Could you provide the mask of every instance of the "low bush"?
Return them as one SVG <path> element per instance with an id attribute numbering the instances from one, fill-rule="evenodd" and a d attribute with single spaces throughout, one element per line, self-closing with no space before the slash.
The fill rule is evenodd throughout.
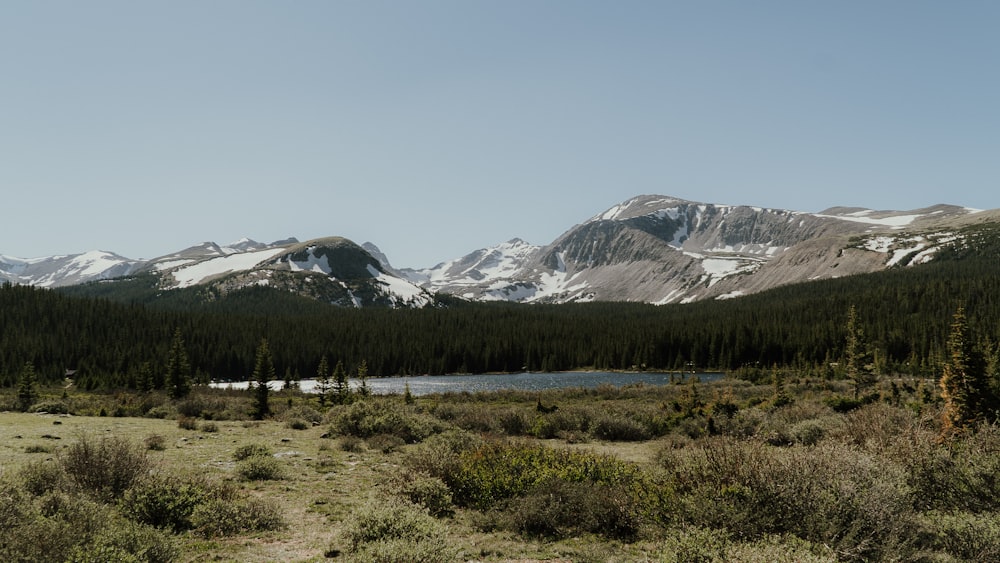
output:
<path id="1" fill-rule="evenodd" d="M 384 453 L 390 453 L 398 450 L 405 445 L 405 441 L 401 438 L 397 436 L 388 434 L 382 434 L 371 437 L 365 442 L 369 448 Z"/>
<path id="2" fill-rule="evenodd" d="M 194 528 L 191 518 L 195 509 L 209 497 L 204 487 L 194 483 L 175 478 L 159 476 L 147 479 L 127 492 L 120 503 L 120 511 L 129 519 L 158 528 L 169 529 L 175 533 Z"/>
<path id="3" fill-rule="evenodd" d="M 570 482 L 555 478 L 548 478 L 536 484 L 523 495 L 509 500 L 497 517 L 500 527 L 513 530 L 526 535 L 554 539 L 558 539 L 577 535 L 581 533 L 592 533 L 619 540 L 634 540 L 639 534 L 643 521 L 641 510 L 629 490 L 622 486 L 611 486 L 586 482 Z"/>
<path id="4" fill-rule="evenodd" d="M 236 471 L 241 479 L 249 481 L 280 480 L 284 478 L 284 468 L 281 462 L 276 458 L 269 456 L 256 455 L 243 459 L 237 463 Z"/>
<path id="5" fill-rule="evenodd" d="M 932 511 L 921 516 L 921 543 L 930 553 L 946 554 L 956 557 L 963 561 L 1000 561 L 1000 514 L 993 513 L 983 514 L 975 514 L 963 512 L 955 513 L 944 513 Z"/>
<path id="6" fill-rule="evenodd" d="M 186 430 L 196 430 L 198 426 L 198 422 L 196 418 L 188 416 L 182 415 L 177 417 L 178 428 Z"/>
<path id="7" fill-rule="evenodd" d="M 287 422 L 296 421 L 305 421 L 308 426 L 318 425 L 323 421 L 323 415 L 319 411 L 307 405 L 299 405 L 286 410 L 282 415 L 283 420 Z"/>
<path id="8" fill-rule="evenodd" d="M 565 449 L 555 449 L 523 442 L 494 441 L 486 442 L 475 450 L 462 451 L 455 465 L 448 467 L 443 475 L 435 475 L 448 484 L 458 504 L 482 509 L 489 508 L 501 501 L 526 494 L 531 488 L 542 482 L 553 479 L 575 482 L 624 486 L 637 493 L 646 486 L 641 471 L 635 466 L 612 457 Z"/>
<path id="9" fill-rule="evenodd" d="M 151 464 L 143 448 L 122 438 L 111 436 L 96 438 L 84 435 L 66 449 L 59 460 L 69 479 L 83 490 L 105 500 L 121 497 L 129 488 L 148 473 Z"/>
<path id="10" fill-rule="evenodd" d="M 180 554 L 172 539 L 163 532 L 143 524 L 126 520 L 113 522 L 106 526 L 87 545 L 78 545 L 68 560 L 74 563 L 104 563 L 112 561 L 119 562 L 168 563 L 176 560 Z"/>
<path id="11" fill-rule="evenodd" d="M 371 398 L 336 407 L 330 411 L 331 429 L 335 434 L 367 438 L 381 434 L 393 434 L 408 443 L 417 443 L 436 433 L 443 431 L 446 425 L 434 417 L 417 412 L 415 407 L 401 403 L 391 398 Z"/>
<path id="12" fill-rule="evenodd" d="M 153 434 L 146 437 L 143 442 L 147 450 L 156 451 L 162 451 L 166 449 L 166 439 L 164 436 L 157 434 Z"/>
<path id="13" fill-rule="evenodd" d="M 371 501 L 352 514 L 338 539 L 350 561 L 377 563 L 405 563 L 418 561 L 425 563 L 452 562 L 457 552 L 446 541 L 444 527 L 424 510 L 407 502 L 396 499 L 379 501 Z"/>
<path id="14" fill-rule="evenodd" d="M 460 454 L 479 448 L 484 442 L 478 435 L 455 429 L 431 437 L 406 454 L 405 461 L 406 465 L 418 472 L 440 478 L 457 472 L 460 464 Z"/>
<path id="15" fill-rule="evenodd" d="M 66 472 L 59 463 L 49 460 L 31 462 L 21 468 L 17 475 L 21 487 L 31 495 L 37 497 L 51 491 L 64 489 L 68 483 Z"/>
<path id="16" fill-rule="evenodd" d="M 271 456 L 273 453 L 269 446 L 257 443 L 240 445 L 234 452 L 233 457 L 234 461 L 241 461 L 254 456 Z"/>
<path id="17" fill-rule="evenodd" d="M 359 453 L 365 451 L 365 441 L 359 437 L 355 436 L 343 436 L 338 441 L 338 446 L 341 451 L 352 453 Z"/>
<path id="18" fill-rule="evenodd" d="M 294 418 L 286 421 L 286 427 L 295 430 L 306 430 L 312 426 L 305 420 L 300 418 Z"/>
<path id="19" fill-rule="evenodd" d="M 1 499 L 18 501 L 15 517 L 11 520 L 0 515 L 0 519 L 7 520 L 0 528 L 0 561 L 68 561 L 76 546 L 88 544 L 111 517 L 110 511 L 104 506 L 80 495 L 71 495 L 61 491 L 53 491 L 45 494 L 32 503 L 22 499 Z"/>
<path id="20" fill-rule="evenodd" d="M 839 558 L 846 560 L 878 559 L 886 555 L 906 552 L 912 529 L 911 494 L 902 468 L 885 460 L 843 445 L 822 443 L 812 448 L 774 448 L 758 442 L 737 442 L 725 437 L 705 441 L 699 448 L 664 453 L 664 463 L 679 499 L 678 514 L 680 520 L 694 526 L 723 529 L 738 538 L 752 540 L 771 534 L 791 534 L 815 544 L 830 546 Z"/>
<path id="21" fill-rule="evenodd" d="M 590 431 L 593 436 L 598 439 L 610 441 L 641 441 L 649 439 L 651 436 L 647 428 L 639 423 L 629 418 L 611 417 L 602 417 L 593 424 Z"/>
<path id="22" fill-rule="evenodd" d="M 417 472 L 411 471 L 402 471 L 390 483 L 390 488 L 394 494 L 412 503 L 425 509 L 434 517 L 443 517 L 450 516 L 454 513 L 452 496 L 448 487 L 441 479 Z"/>
<path id="23" fill-rule="evenodd" d="M 59 400 L 45 400 L 34 404 L 29 408 L 29 412 L 36 413 L 63 414 L 70 414 L 70 407 L 66 402 Z"/>
<path id="24" fill-rule="evenodd" d="M 265 499 L 251 498 L 236 499 L 214 498 L 197 506 L 191 516 L 191 522 L 197 534 L 208 537 L 230 536 L 252 532 L 279 530 L 287 526 L 277 505 L 273 502 Z"/>

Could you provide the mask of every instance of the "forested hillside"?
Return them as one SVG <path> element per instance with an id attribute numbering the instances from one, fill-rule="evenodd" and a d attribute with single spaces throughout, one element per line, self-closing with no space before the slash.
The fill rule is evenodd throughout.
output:
<path id="1" fill-rule="evenodd" d="M 700 370 L 782 365 L 825 371 L 843 355 L 847 311 L 854 304 L 860 322 L 875 349 L 875 360 L 881 371 L 933 376 L 941 359 L 951 316 L 964 303 L 973 332 L 988 343 L 1000 341 L 1000 266 L 994 254 L 961 255 L 959 249 L 921 267 L 892 269 L 881 273 L 794 285 L 739 299 L 666 306 L 625 303 L 552 305 L 472 304 L 454 301 L 449 306 L 422 310 L 348 309 L 323 305 L 261 286 L 222 296 L 180 292 L 154 306 L 141 303 L 150 289 L 139 278 L 129 303 L 13 285 L 0 287 L 0 384 L 12 386 L 23 363 L 32 361 L 42 381 L 60 381 L 67 369 L 78 370 L 77 384 L 84 387 L 135 387 L 143 370 L 151 370 L 158 385 L 174 331 L 180 328 L 196 379 L 244 379 L 252 372 L 254 350 L 262 337 L 269 339 L 279 377 L 312 378 L 322 355 L 351 368 L 366 361 L 370 375 L 593 369 L 680 369 L 691 363 Z"/>

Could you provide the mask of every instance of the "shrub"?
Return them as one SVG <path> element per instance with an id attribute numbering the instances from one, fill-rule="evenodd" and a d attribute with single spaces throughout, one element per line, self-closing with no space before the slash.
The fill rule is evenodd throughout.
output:
<path id="1" fill-rule="evenodd" d="M 843 445 L 824 443 L 812 448 L 775 448 L 752 442 L 736 442 L 727 438 L 707 440 L 701 448 L 692 451 L 666 452 L 664 459 L 680 501 L 678 517 L 691 525 L 728 530 L 735 537 L 751 539 L 771 534 L 791 534 L 819 545 L 829 545 L 842 560 L 877 559 L 886 554 L 895 554 L 905 548 L 912 528 L 909 491 L 904 474 L 898 466 Z"/>
<path id="2" fill-rule="evenodd" d="M 200 426 L 200 431 L 207 433 L 215 433 L 219 431 L 218 425 L 214 422 L 203 422 Z"/>
<path id="3" fill-rule="evenodd" d="M 78 441 L 71 445 L 60 458 L 60 463 L 71 481 L 84 490 L 104 499 L 118 498 L 149 471 L 150 462 L 142 448 L 122 438 L 107 436 L 97 439 L 83 435 Z"/>
<path id="4" fill-rule="evenodd" d="M 591 428 L 591 432 L 594 437 L 602 440 L 615 441 L 640 441 L 650 439 L 650 432 L 642 425 L 631 419 L 620 417 L 602 417 L 596 421 Z"/>
<path id="5" fill-rule="evenodd" d="M 112 517 L 110 508 L 80 495 L 71 495 L 61 491 L 51 491 L 38 498 L 35 506 L 27 505 L 21 508 L 20 517 L 13 522 L 13 526 L 0 526 L 0 561 L 68 561 L 75 547 L 88 544 Z"/>
<path id="6" fill-rule="evenodd" d="M 402 563 L 417 561 L 428 563 L 451 562 L 457 553 L 447 543 L 442 525 L 425 511 L 409 503 L 396 499 L 381 501 L 372 501 L 352 514 L 339 539 L 345 546 L 351 560 L 378 563 Z"/>
<path id="7" fill-rule="evenodd" d="M 276 504 L 268 500 L 255 498 L 243 499 L 224 499 L 214 498 L 197 506 L 191 516 L 191 522 L 198 534 L 207 537 L 230 536 L 250 532 L 278 530 L 285 527 L 284 520 Z"/>
<path id="8" fill-rule="evenodd" d="M 251 444 L 246 444 L 238 447 L 233 454 L 233 459 L 236 461 L 241 461 L 254 456 L 271 456 L 273 453 L 267 445 L 256 443 Z"/>
<path id="9" fill-rule="evenodd" d="M 418 472 L 440 478 L 455 473 L 458 469 L 460 462 L 460 454 L 480 447 L 484 441 L 478 436 L 458 429 L 432 436 L 406 454 L 405 462 L 407 466 Z"/>
<path id="10" fill-rule="evenodd" d="M 536 485 L 550 478 L 556 478 L 572 482 L 588 482 L 594 484 L 622 485 L 635 488 L 637 492 L 645 486 L 638 468 L 609 456 L 600 456 L 588 453 L 516 442 L 495 441 L 485 443 L 477 449 L 463 452 L 459 456 L 458 463 L 447 468 L 448 473 L 438 476 L 450 487 L 458 505 L 488 508 L 500 501 L 513 497 L 523 495 Z"/>
<path id="11" fill-rule="evenodd" d="M 366 438 L 381 434 L 389 434 L 396 435 L 407 443 L 418 443 L 433 434 L 441 432 L 444 428 L 439 420 L 426 414 L 417 413 L 415 407 L 384 398 L 370 398 L 331 410 L 331 428 L 335 434 Z"/>
<path id="12" fill-rule="evenodd" d="M 34 453 L 51 453 L 53 450 L 53 448 L 49 446 L 41 444 L 34 444 L 25 446 L 24 451 L 29 454 Z"/>
<path id="13" fill-rule="evenodd" d="M 497 417 L 497 421 L 501 430 L 506 434 L 510 436 L 521 436 L 526 434 L 529 427 L 527 418 L 524 413 L 513 409 L 509 409 L 501 412 Z"/>
<path id="14" fill-rule="evenodd" d="M 300 418 L 294 418 L 287 421 L 286 424 L 287 427 L 294 430 L 306 430 L 312 426 L 305 420 Z"/>
<path id="15" fill-rule="evenodd" d="M 921 517 L 921 526 L 922 544 L 931 550 L 947 553 L 964 561 L 1000 561 L 1000 516 L 994 513 L 986 514 L 954 513 L 950 514 L 933 511 Z"/>
<path id="16" fill-rule="evenodd" d="M 451 493 L 447 486 L 441 479 L 416 472 L 403 472 L 396 477 L 391 485 L 395 494 L 416 505 L 424 508 L 434 517 L 450 516 L 454 513 L 452 505 L 453 501 Z"/>
<path id="17" fill-rule="evenodd" d="M 30 407 L 29 412 L 36 413 L 63 414 L 70 414 L 69 406 L 66 402 L 58 400 L 45 400 L 34 404 Z"/>
<path id="18" fill-rule="evenodd" d="M 638 535 L 643 518 L 639 506 L 624 487 L 603 485 L 586 482 L 570 482 L 555 478 L 548 478 L 535 485 L 523 496 L 509 500 L 500 519 L 503 526 L 526 535 L 557 539 L 581 533 L 593 533 L 620 540 L 633 540 Z"/>
<path id="19" fill-rule="evenodd" d="M 356 436 L 344 436 L 338 440 L 338 444 L 341 451 L 352 453 L 359 453 L 364 451 L 365 445 L 364 440 Z"/>
<path id="20" fill-rule="evenodd" d="M 148 418 L 163 419 L 171 418 L 177 415 L 177 410 L 168 405 L 159 405 L 151 408 L 147 411 L 145 416 Z"/>
<path id="21" fill-rule="evenodd" d="M 323 416 L 318 410 L 306 405 L 299 405 L 285 411 L 282 415 L 285 421 L 289 422 L 294 421 L 305 421 L 309 426 L 321 424 Z"/>
<path id="22" fill-rule="evenodd" d="M 825 430 L 821 422 L 814 420 L 807 420 L 798 423 L 792 426 L 789 432 L 793 441 L 798 444 L 802 445 L 811 446 L 819 442 L 825 434 Z"/>
<path id="23" fill-rule="evenodd" d="M 166 439 L 164 436 L 157 434 L 148 435 L 144 440 L 144 444 L 147 450 L 158 451 L 162 451 L 166 449 Z"/>
<path id="24" fill-rule="evenodd" d="M 236 470 L 241 479 L 249 481 L 276 480 L 284 479 L 284 471 L 281 462 L 274 457 L 258 455 L 249 457 L 238 462 Z"/>
<path id="25" fill-rule="evenodd" d="M 169 477 L 155 477 L 146 480 L 129 490 L 121 500 L 120 508 L 124 516 L 132 520 L 158 528 L 167 528 L 174 532 L 179 532 L 193 528 L 191 517 L 196 507 L 206 499 L 207 494 L 204 488 L 196 484 Z"/>
<path id="26" fill-rule="evenodd" d="M 62 466 L 54 461 L 41 461 L 31 462 L 20 469 L 18 476 L 21 485 L 25 491 L 34 496 L 40 496 L 48 492 L 63 489 L 67 483 L 67 476 Z"/>
<path id="27" fill-rule="evenodd" d="M 397 436 L 386 434 L 382 434 L 371 437 L 366 441 L 369 448 L 385 453 L 390 453 L 397 450 L 401 447 L 405 445 L 405 441 Z"/>
<path id="28" fill-rule="evenodd" d="M 177 418 L 178 427 L 185 430 L 197 430 L 197 419 L 187 416 L 182 415 Z"/>
<path id="29" fill-rule="evenodd" d="M 70 559 L 73 563 L 104 563 L 110 561 L 124 562 L 169 563 L 177 559 L 179 552 L 169 536 L 160 531 L 139 523 L 127 521 L 121 521 L 105 526 L 89 544 L 77 546 Z"/>

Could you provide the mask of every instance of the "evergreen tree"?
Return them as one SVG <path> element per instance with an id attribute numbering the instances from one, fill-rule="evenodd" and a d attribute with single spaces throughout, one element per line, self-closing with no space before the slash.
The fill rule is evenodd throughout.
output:
<path id="1" fill-rule="evenodd" d="M 165 377 L 169 395 L 172 399 L 179 399 L 189 395 L 191 388 L 190 376 L 191 370 L 180 327 L 175 330 L 168 357 L 165 373 Z"/>
<path id="2" fill-rule="evenodd" d="M 329 394 L 331 389 L 330 372 L 327 357 L 325 353 L 321 358 L 316 375 L 316 389 L 321 407 L 325 406 L 329 398 Z"/>
<path id="3" fill-rule="evenodd" d="M 368 369 L 367 361 L 363 359 L 359 365 L 357 371 L 357 375 L 359 380 L 358 393 L 361 397 L 366 397 L 370 395 L 370 390 L 367 385 Z"/>
<path id="4" fill-rule="evenodd" d="M 275 369 L 271 353 L 266 338 L 262 338 L 258 347 L 256 354 L 255 365 L 252 377 L 254 384 L 254 408 L 253 415 L 255 419 L 261 420 L 270 414 L 268 398 L 269 393 L 268 382 L 275 378 Z"/>
<path id="5" fill-rule="evenodd" d="M 872 358 L 871 348 L 866 338 L 863 328 L 859 326 L 856 309 L 852 304 L 849 310 L 846 330 L 845 363 L 846 376 L 854 383 L 854 398 L 859 399 L 863 391 L 874 384 L 876 379 Z"/>
<path id="6" fill-rule="evenodd" d="M 152 390 L 154 386 L 153 371 L 151 364 L 147 361 L 140 364 L 136 384 L 137 382 L 137 389 L 141 392 L 147 392 Z"/>
<path id="7" fill-rule="evenodd" d="M 18 382 L 17 404 L 20 411 L 25 412 L 37 401 L 39 395 L 36 387 L 37 379 L 33 362 L 25 362 L 19 375 Z"/>
<path id="8" fill-rule="evenodd" d="M 990 387 L 986 372 L 986 361 L 968 334 L 968 327 L 964 307 L 960 306 L 954 315 L 950 333 L 947 343 L 947 356 L 939 383 L 941 396 L 944 401 L 944 408 L 942 413 L 943 431 L 945 435 L 971 427 L 986 414 L 986 408 L 991 404 Z"/>
<path id="9" fill-rule="evenodd" d="M 289 390 L 293 388 L 293 375 L 291 366 L 286 366 L 283 387 L 284 390 Z"/>
<path id="10" fill-rule="evenodd" d="M 350 391 L 348 377 L 342 361 L 338 361 L 333 371 L 333 386 L 334 402 L 338 404 L 346 404 L 350 402 Z"/>

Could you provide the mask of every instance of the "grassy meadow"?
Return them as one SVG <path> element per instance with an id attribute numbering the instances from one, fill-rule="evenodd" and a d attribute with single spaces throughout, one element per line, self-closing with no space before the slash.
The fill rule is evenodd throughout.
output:
<path id="1" fill-rule="evenodd" d="M 285 391 L 270 394 L 271 418 L 250 421 L 250 393 L 198 388 L 181 401 L 156 393 L 103 394 L 44 389 L 32 412 L 0 412 L 0 561 L 618 561 L 695 562 L 714 561 L 982 561 L 1000 558 L 1000 429 L 990 425 L 942 439 L 939 401 L 933 380 L 882 380 L 870 394 L 855 400 L 849 382 L 787 375 L 762 384 L 730 379 L 707 383 L 529 392 L 355 397 L 347 404 L 320 406 L 315 396 Z M 0 397 L 0 407 L 15 404 L 11 392 Z"/>

